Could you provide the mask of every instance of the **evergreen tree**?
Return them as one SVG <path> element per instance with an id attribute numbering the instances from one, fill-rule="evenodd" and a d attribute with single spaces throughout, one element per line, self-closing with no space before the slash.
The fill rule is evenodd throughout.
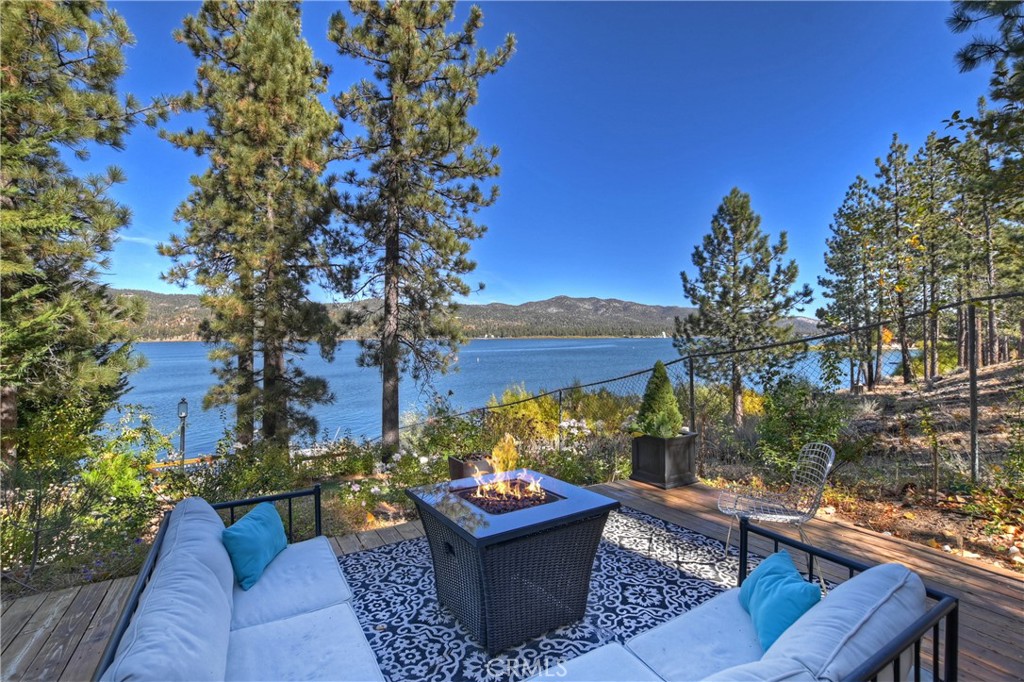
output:
<path id="1" fill-rule="evenodd" d="M 832 234 L 826 241 L 828 249 L 823 257 L 828 277 L 818 277 L 818 282 L 828 303 L 817 311 L 817 317 L 830 328 L 854 330 L 870 326 L 879 321 L 877 264 L 878 252 L 874 235 L 874 221 L 877 211 L 870 185 L 863 177 L 858 176 L 847 192 L 843 204 L 836 212 L 830 228 Z M 878 333 L 878 329 L 868 329 L 863 331 L 851 332 L 844 347 L 830 346 L 828 350 L 837 356 L 848 358 L 850 365 L 850 385 L 863 384 L 872 390 L 876 381 L 874 350 Z"/>
<path id="2" fill-rule="evenodd" d="M 939 374 L 939 318 L 938 307 L 944 302 L 942 293 L 948 287 L 951 261 L 949 235 L 953 230 L 951 217 L 948 208 L 953 197 L 952 178 L 954 174 L 948 152 L 948 143 L 939 139 L 936 133 L 932 131 L 911 162 L 910 203 L 910 220 L 916 227 L 917 235 L 913 247 L 919 251 L 918 261 L 922 308 L 929 313 L 922 320 L 922 362 L 925 380 Z"/>
<path id="3" fill-rule="evenodd" d="M 661 361 L 656 361 L 646 387 L 636 419 L 634 430 L 644 434 L 661 438 L 671 438 L 679 435 L 683 425 L 683 420 L 674 391 L 665 366 Z"/>
<path id="4" fill-rule="evenodd" d="M 126 375 L 140 364 L 132 354 L 127 324 L 142 317 L 141 306 L 113 295 L 98 281 L 119 231 L 130 222 L 130 211 L 110 198 L 107 191 L 125 178 L 117 167 L 80 178 L 61 160 L 64 153 L 86 160 L 92 144 L 121 149 L 126 133 L 140 118 L 156 116 L 157 109 L 142 106 L 130 96 L 120 99 L 114 86 L 125 68 L 123 50 L 135 41 L 123 19 L 99 0 L 76 2 L 5 2 L 0 5 L 0 45 L 3 65 L 0 98 L 0 222 L 0 292 L 3 302 L 3 324 L 0 328 L 0 409 L 5 460 L 32 455 L 19 446 L 16 432 L 30 427 L 37 415 L 60 412 L 60 405 L 72 403 L 77 411 L 85 410 L 93 427 L 126 389 Z"/>
<path id="5" fill-rule="evenodd" d="M 235 404 L 237 439 L 244 444 L 251 441 L 258 420 L 263 438 L 285 444 L 293 433 L 315 434 L 318 424 L 305 408 L 334 399 L 323 378 L 307 376 L 295 360 L 315 340 L 324 359 L 332 360 L 340 327 L 330 319 L 326 305 L 309 298 L 314 283 L 340 287 L 346 271 L 331 268 L 331 260 L 345 248 L 328 227 L 338 201 L 331 188 L 334 178 L 324 176 L 326 166 L 336 155 L 337 119 L 322 106 L 317 96 L 326 90 L 327 71 L 301 37 L 299 9 L 297 2 L 255 2 L 244 0 L 206 0 L 196 16 L 189 16 L 174 37 L 188 46 L 199 62 L 195 90 L 177 100 L 182 111 L 205 113 L 208 128 L 163 134 L 176 146 L 207 157 L 211 165 L 203 175 L 193 178 L 194 191 L 179 207 L 174 217 L 188 226 L 185 236 L 174 236 L 160 251 L 178 262 L 164 277 L 183 285 L 192 281 L 203 289 L 202 302 L 213 314 L 201 330 L 204 340 L 217 345 L 211 354 L 220 383 L 205 396 L 204 406 Z"/>
<path id="6" fill-rule="evenodd" d="M 955 33 L 962 33 L 995 23 L 996 37 L 973 36 L 970 42 L 957 52 L 956 58 L 962 72 L 973 70 L 985 63 L 991 63 L 990 96 L 997 109 L 961 120 L 989 145 L 998 146 L 1004 150 L 993 165 L 994 175 L 1001 192 L 1011 196 L 1018 205 L 1023 199 L 1020 187 L 1024 187 L 1024 2 L 1020 0 L 957 0 L 947 23 Z M 954 123 L 961 123 L 960 113 L 953 114 Z"/>
<path id="7" fill-rule="evenodd" d="M 675 343 L 681 354 L 689 354 L 708 346 L 717 351 L 734 351 L 784 340 L 792 334 L 792 327 L 779 326 L 782 319 L 797 307 L 809 303 L 812 293 L 808 284 L 793 292 L 798 275 L 796 261 L 782 262 L 788 248 L 786 231 L 780 232 L 778 242 L 773 246 L 760 228 L 761 217 L 752 211 L 750 196 L 734 188 L 723 200 L 712 219 L 711 231 L 693 251 L 692 261 L 697 270 L 697 278 L 692 280 L 686 272 L 681 273 L 684 295 L 699 309 L 684 320 L 676 318 Z M 730 353 L 706 366 L 705 371 L 728 382 L 732 392 L 732 417 L 734 425 L 741 426 L 743 419 L 743 379 L 746 374 L 763 367 L 771 368 L 783 360 L 778 353 L 746 351 Z"/>
<path id="8" fill-rule="evenodd" d="M 881 240 L 881 268 L 882 290 L 887 312 L 897 322 L 896 338 L 900 346 L 902 378 L 905 384 L 914 380 L 911 361 L 908 323 L 906 317 L 910 311 L 915 287 L 915 268 L 917 236 L 909 222 L 910 187 L 908 147 L 894 133 L 889 151 L 884 160 L 880 158 L 876 159 L 878 185 L 873 189 L 878 204 L 879 226 L 877 233 Z"/>
<path id="9" fill-rule="evenodd" d="M 373 80 L 364 80 L 334 100 L 342 117 L 365 131 L 353 140 L 354 156 L 367 171 L 350 171 L 345 180 L 356 192 L 343 201 L 343 214 L 360 248 L 355 261 L 362 276 L 355 295 L 381 301 L 357 322 L 372 324 L 373 336 L 362 341 L 360 364 L 382 368 L 382 438 L 386 451 L 397 448 L 399 420 L 399 377 L 407 369 L 418 380 L 428 380 L 433 371 L 445 371 L 463 337 L 453 299 L 471 292 L 463 277 L 476 267 L 468 257 L 471 242 L 481 237 L 486 229 L 472 219 L 474 213 L 496 201 L 497 187 L 486 192 L 476 183 L 498 175 L 497 148 L 476 145 L 478 131 L 467 122 L 469 108 L 477 102 L 479 81 L 505 64 L 515 49 L 512 35 L 492 54 L 476 46 L 476 35 L 482 25 L 482 12 L 474 5 L 461 31 L 446 33 L 446 27 L 454 18 L 455 2 L 379 2 L 364 0 L 351 2 L 352 13 L 362 22 L 350 27 L 340 12 L 331 17 L 330 37 L 342 55 L 353 57 L 372 68 Z"/>

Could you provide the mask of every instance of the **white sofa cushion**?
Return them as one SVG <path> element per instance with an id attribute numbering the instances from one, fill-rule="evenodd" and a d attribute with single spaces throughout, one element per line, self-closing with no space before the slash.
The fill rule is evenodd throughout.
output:
<path id="1" fill-rule="evenodd" d="M 723 670 L 707 678 L 704 682 L 813 682 L 815 679 L 805 667 L 795 660 L 782 658 L 756 661 Z"/>
<path id="2" fill-rule="evenodd" d="M 385 680 L 350 604 L 342 603 L 315 611 L 232 631 L 227 651 L 226 680 L 351 680 L 356 681 Z"/>
<path id="3" fill-rule="evenodd" d="M 345 602 L 351 598 L 352 594 L 330 543 L 326 537 L 321 536 L 289 545 L 266 567 L 259 581 L 247 591 L 235 584 L 231 630 L 244 628 L 290 617 Z"/>
<path id="4" fill-rule="evenodd" d="M 188 498 L 178 503 L 171 514 L 165 536 L 158 557 L 158 565 L 173 563 L 182 557 L 187 556 L 198 560 L 211 569 L 230 603 L 235 581 L 230 559 L 222 541 L 222 536 L 225 526 L 219 515 L 210 504 L 201 498 Z"/>
<path id="5" fill-rule="evenodd" d="M 764 653 L 751 618 L 739 601 L 739 589 L 734 587 L 695 608 L 629 640 L 625 646 L 667 682 L 684 682 L 701 679 L 722 670 L 761 659 Z"/>
<path id="6" fill-rule="evenodd" d="M 175 557 L 175 561 L 159 563 L 142 597 L 132 620 L 121 641 L 114 661 L 101 677 L 104 681 L 142 680 L 223 680 L 227 663 L 231 609 L 217 579 L 206 565 L 193 557 L 184 555 Z"/>
<path id="7" fill-rule="evenodd" d="M 788 658 L 801 662 L 817 679 L 835 681 L 846 678 L 851 671 L 897 637 L 901 631 L 926 612 L 926 590 L 919 577 L 901 564 L 890 563 L 872 567 L 840 585 L 781 635 L 765 654 L 764 659 Z"/>
<path id="8" fill-rule="evenodd" d="M 610 643 L 588 652 L 578 657 L 550 666 L 544 671 L 531 678 L 529 682 L 619 682 L 627 680 L 631 682 L 660 682 L 661 678 L 619 643 Z"/>

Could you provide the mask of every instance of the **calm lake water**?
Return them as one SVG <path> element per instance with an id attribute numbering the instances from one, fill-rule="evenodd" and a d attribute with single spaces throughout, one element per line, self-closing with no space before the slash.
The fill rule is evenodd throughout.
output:
<path id="1" fill-rule="evenodd" d="M 435 379 L 435 386 L 443 396 L 451 392 L 450 404 L 463 410 L 483 406 L 492 395 L 499 395 L 506 387 L 522 384 L 530 391 L 550 390 L 567 386 L 578 380 L 583 383 L 603 380 L 650 368 L 659 359 L 666 362 L 679 358 L 670 339 L 492 339 L 474 340 L 460 350 L 457 371 Z M 207 355 L 208 347 L 199 342 L 137 343 L 136 350 L 147 358 L 149 365 L 131 378 L 132 389 L 123 401 L 145 406 L 154 417 L 155 426 L 178 442 L 177 402 L 184 396 L 191 407 L 186 429 L 186 454 L 190 457 L 213 452 L 216 441 L 233 421 L 233 414 L 227 409 L 204 411 L 201 407 L 204 394 L 214 381 Z M 335 434 L 374 437 L 380 433 L 380 378 L 378 369 L 356 367 L 357 343 L 343 342 L 333 363 L 324 362 L 315 351 L 302 358 L 303 367 L 309 375 L 325 377 L 336 396 L 334 404 L 316 406 L 312 413 L 318 418 L 322 432 L 333 438 Z M 419 411 L 429 403 L 432 394 L 420 391 L 412 380 L 403 380 L 400 395 L 402 412 Z"/>

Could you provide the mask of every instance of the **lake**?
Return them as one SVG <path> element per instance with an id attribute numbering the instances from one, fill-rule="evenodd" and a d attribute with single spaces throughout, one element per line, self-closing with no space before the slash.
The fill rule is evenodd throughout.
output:
<path id="1" fill-rule="evenodd" d="M 667 362 L 679 358 L 670 338 L 592 339 L 474 339 L 460 350 L 456 371 L 436 378 L 435 386 L 442 395 L 450 394 L 451 405 L 464 410 L 483 406 L 492 395 L 499 395 L 506 387 L 523 384 L 529 392 L 562 388 L 577 380 L 586 384 L 650 368 L 658 359 Z M 172 437 L 176 448 L 178 443 L 177 403 L 184 396 L 191 407 L 186 429 L 186 455 L 190 457 L 212 453 L 216 442 L 235 418 L 228 407 L 205 411 L 201 407 L 204 394 L 215 381 L 207 355 L 208 347 L 199 342 L 136 343 L 136 351 L 147 358 L 148 366 L 129 378 L 132 388 L 123 401 L 142 405 L 153 415 L 155 426 Z M 300 360 L 309 375 L 325 377 L 337 398 L 333 404 L 316 406 L 312 412 L 319 419 L 321 431 L 329 437 L 347 434 L 356 437 L 378 437 L 380 432 L 380 370 L 355 366 L 359 346 L 351 341 L 342 343 L 332 364 L 323 361 L 315 350 Z M 422 410 L 430 401 L 432 393 L 420 391 L 413 381 L 403 379 L 400 396 L 402 413 Z"/>

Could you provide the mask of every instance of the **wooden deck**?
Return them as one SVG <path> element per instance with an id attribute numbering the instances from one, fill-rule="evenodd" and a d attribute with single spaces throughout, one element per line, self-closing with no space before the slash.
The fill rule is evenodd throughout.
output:
<path id="1" fill-rule="evenodd" d="M 898 561 L 920 573 L 931 584 L 960 598 L 960 673 L 963 680 L 1024 680 L 1024 578 L 1018 574 L 971 562 L 928 548 L 837 521 L 817 519 L 804 526 L 811 543 L 870 563 Z M 87 680 L 91 677 L 134 581 L 131 577 L 27 597 L 6 604 L 0 618 L 0 672 L 3 680 Z M 699 485 L 665 491 L 634 482 L 624 481 L 594 487 L 626 505 L 724 541 L 727 527 L 716 509 L 717 492 Z M 423 531 L 417 522 L 330 539 L 338 555 L 347 554 L 421 536 Z M 754 546 L 750 550 L 763 554 L 768 548 Z"/>

